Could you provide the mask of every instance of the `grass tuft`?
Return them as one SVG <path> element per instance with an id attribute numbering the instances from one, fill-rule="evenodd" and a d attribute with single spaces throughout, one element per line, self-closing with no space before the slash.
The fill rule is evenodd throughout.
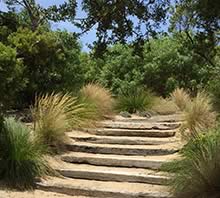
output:
<path id="1" fill-rule="evenodd" d="M 165 171 L 172 173 L 172 178 L 169 184 L 173 193 L 174 197 L 179 198 L 215 198 L 220 197 L 220 190 L 219 186 L 220 182 L 220 129 L 213 129 L 204 135 L 200 134 L 196 138 L 189 141 L 189 142 L 181 152 L 181 159 L 177 160 L 164 164 L 162 168 Z"/>
<path id="2" fill-rule="evenodd" d="M 35 178 L 38 177 L 44 176 L 50 173 L 51 169 L 48 164 L 43 155 L 46 151 L 46 149 L 30 131 L 27 127 L 20 122 L 15 120 L 14 118 L 7 118 L 4 122 L 4 127 L 0 135 L 0 178 L 4 180 L 8 184 L 13 187 L 23 190 L 25 189 L 32 188 L 34 185 Z"/>
<path id="3" fill-rule="evenodd" d="M 173 102 L 177 105 L 177 106 L 182 112 L 186 107 L 187 105 L 190 101 L 190 95 L 182 88 L 176 88 L 171 94 L 171 98 Z"/>
<path id="4" fill-rule="evenodd" d="M 72 128 L 76 128 L 83 125 L 84 123 L 89 122 L 90 117 L 88 116 L 92 114 L 86 109 L 85 105 L 78 102 L 76 97 L 73 97 L 69 94 L 54 93 L 50 94 L 46 94 L 41 96 L 36 97 L 35 103 L 31 110 L 34 122 L 34 129 L 37 134 L 42 141 L 44 143 L 50 146 L 54 147 L 54 146 L 58 147 L 63 144 L 66 140 L 65 132 Z"/>
<path id="5" fill-rule="evenodd" d="M 96 114 L 93 114 L 93 119 L 102 119 L 106 117 L 107 116 L 111 116 L 113 113 L 113 107 L 114 101 L 112 97 L 111 92 L 99 84 L 90 83 L 90 84 L 85 85 L 80 91 L 80 96 L 82 101 L 86 104 L 87 104 L 87 108 L 92 110 Z"/>
<path id="6" fill-rule="evenodd" d="M 173 101 L 173 100 L 161 98 L 156 98 L 154 103 L 152 107 L 152 110 L 161 115 L 168 115 L 176 113 L 178 110 L 178 109 L 176 105 Z"/>
<path id="7" fill-rule="evenodd" d="M 117 101 L 116 108 L 118 111 L 126 111 L 130 113 L 135 113 L 147 110 L 151 108 L 153 104 L 154 100 L 154 96 L 150 91 L 142 89 L 143 88 L 138 88 L 129 90 L 123 91 L 121 91 L 121 93 L 118 97 Z"/>
<path id="8" fill-rule="evenodd" d="M 213 110 L 211 99 L 207 94 L 203 92 L 199 92 L 195 98 L 186 106 L 184 113 L 185 122 L 182 127 L 183 136 L 188 139 L 189 138 L 194 137 L 199 133 L 204 131 L 214 126 L 215 124 L 216 118 L 216 114 Z"/>

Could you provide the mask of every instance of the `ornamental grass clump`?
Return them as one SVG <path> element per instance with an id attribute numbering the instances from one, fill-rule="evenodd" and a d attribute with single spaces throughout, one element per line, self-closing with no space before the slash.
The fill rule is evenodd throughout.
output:
<path id="1" fill-rule="evenodd" d="M 40 96 L 36 97 L 35 103 L 31 108 L 32 115 L 34 122 L 34 130 L 43 143 L 53 147 L 58 147 L 64 144 L 66 140 L 65 132 L 73 128 L 77 128 L 82 125 L 90 122 L 89 114 L 93 113 L 87 110 L 85 104 L 79 103 L 76 97 L 72 97 L 70 94 L 54 93 L 51 94 L 47 94 Z"/>
<path id="2" fill-rule="evenodd" d="M 90 83 L 86 85 L 82 87 L 82 88 L 80 91 L 80 97 L 82 101 L 86 104 L 89 109 L 91 109 L 96 112 L 93 117 L 93 119 L 97 119 L 96 120 L 105 118 L 107 115 L 107 117 L 113 115 L 113 111 L 114 101 L 112 95 L 110 91 L 99 84 L 97 83 Z"/>
<path id="3" fill-rule="evenodd" d="M 186 107 L 189 102 L 190 104 L 191 98 L 190 100 L 190 95 L 182 88 L 176 88 L 171 94 L 171 98 L 174 103 L 176 104 L 179 109 L 179 110 L 183 111 Z"/>
<path id="4" fill-rule="evenodd" d="M 188 139 L 192 137 L 194 137 L 210 128 L 214 127 L 216 122 L 216 114 L 213 110 L 211 99 L 205 92 L 199 92 L 195 98 L 189 103 L 187 105 L 184 111 L 184 119 L 185 121 L 181 129 L 183 137 Z"/>
<path id="5" fill-rule="evenodd" d="M 162 170 L 167 171 L 171 173 L 171 179 L 169 183 L 171 191 L 175 198 L 215 198 L 220 197 L 220 187 L 219 189 L 220 181 L 220 128 L 216 129 L 209 130 L 204 134 L 200 134 L 195 138 L 190 140 L 186 146 L 180 151 L 180 159 L 167 163 L 163 165 Z"/>
<path id="6" fill-rule="evenodd" d="M 51 173 L 52 173 L 52 170 L 48 164 L 48 163 L 44 157 L 44 155 L 47 151 L 47 149 L 31 131 L 25 125 L 18 121 L 13 118 L 6 118 L 4 122 L 4 126 L 0 134 L 0 178 L 8 184 L 9 186 L 21 189 L 22 190 L 34 187 L 36 177 L 42 177 Z"/>
<path id="7" fill-rule="evenodd" d="M 155 99 L 154 103 L 151 109 L 155 112 L 161 115 L 168 115 L 176 113 L 178 110 L 178 108 L 174 102 L 169 98 L 163 99 L 165 98 L 158 98 L 160 97 L 156 98 Z"/>
<path id="8" fill-rule="evenodd" d="M 119 111 L 126 111 L 130 113 L 135 113 L 147 110 L 151 108 L 154 102 L 154 95 L 148 90 L 147 90 L 140 88 L 135 88 L 137 89 L 123 90 L 122 90 L 117 99 L 116 108 Z"/>

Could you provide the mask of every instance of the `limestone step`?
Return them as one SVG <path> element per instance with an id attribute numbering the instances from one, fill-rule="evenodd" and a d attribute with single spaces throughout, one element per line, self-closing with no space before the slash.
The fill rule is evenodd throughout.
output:
<path id="1" fill-rule="evenodd" d="M 139 137 L 121 136 L 99 136 L 82 132 L 74 131 L 76 132 L 70 132 L 66 133 L 69 137 L 76 141 L 85 142 L 95 143 L 102 144 L 113 144 L 132 145 L 158 145 L 162 144 L 171 143 L 178 141 L 179 140 L 175 137 L 160 138 L 154 137 Z"/>
<path id="2" fill-rule="evenodd" d="M 162 130 L 168 130 L 175 129 L 181 126 L 180 125 L 180 124 L 169 124 L 154 122 L 126 122 L 110 120 L 106 120 L 101 122 L 101 126 L 104 128 L 124 129 L 143 130 L 151 130 L 155 129 Z"/>
<path id="3" fill-rule="evenodd" d="M 168 161 L 175 159 L 179 157 L 178 154 L 167 155 L 159 156 L 128 156 L 120 155 L 100 154 L 87 153 L 77 152 L 71 152 L 69 153 L 61 156 L 61 159 L 66 162 L 83 164 L 87 164 L 103 166 L 126 167 L 146 168 L 153 169 L 158 169 L 162 166 L 161 165 Z"/>
<path id="4" fill-rule="evenodd" d="M 66 143 L 66 148 L 70 151 L 79 152 L 94 153 L 109 154 L 130 155 L 165 155 L 172 154 L 179 151 L 179 147 L 176 143 L 172 143 L 159 145 L 128 145 L 108 144 L 96 144 L 84 142 L 80 142 L 72 141 L 68 143 Z"/>
<path id="5" fill-rule="evenodd" d="M 175 130 L 161 130 L 155 129 L 145 130 L 141 129 L 137 130 L 133 129 L 121 129 L 103 128 L 99 128 L 95 129 L 80 129 L 83 131 L 92 134 L 96 135 L 109 136 L 122 136 L 139 137 L 173 137 L 177 131 L 177 129 Z"/>
<path id="6" fill-rule="evenodd" d="M 93 180 L 74 179 L 66 178 L 50 178 L 36 184 L 40 190 L 50 191 L 58 193 L 62 193 L 67 195 L 76 196 L 89 196 L 103 198 L 135 198 L 139 197 L 144 198 L 166 198 L 171 197 L 168 192 L 168 188 L 166 186 L 146 184 L 138 183 L 116 182 L 97 181 Z"/>
<path id="7" fill-rule="evenodd" d="M 132 115 L 132 117 L 130 118 L 126 118 L 119 115 L 117 115 L 114 117 L 114 121 L 132 122 L 153 122 L 170 123 L 178 123 L 184 121 L 184 117 L 182 113 L 176 113 L 178 114 L 168 115 L 156 115 L 149 118 L 141 117 L 136 115 Z"/>
<path id="8" fill-rule="evenodd" d="M 76 164 L 63 162 L 60 160 L 55 163 L 53 163 L 53 168 L 59 172 L 62 175 L 66 177 L 84 179 L 98 180 L 105 181 L 110 181 L 131 182 L 135 182 L 153 184 L 164 184 L 168 181 L 169 177 L 164 173 L 152 170 L 147 169 L 135 168 L 112 167 L 102 166 L 97 166 L 86 164 Z"/>

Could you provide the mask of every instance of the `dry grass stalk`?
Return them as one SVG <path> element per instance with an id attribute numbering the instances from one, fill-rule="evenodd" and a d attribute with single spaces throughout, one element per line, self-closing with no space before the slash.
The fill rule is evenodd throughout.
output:
<path id="1" fill-rule="evenodd" d="M 46 144 L 53 145 L 62 144 L 65 140 L 65 131 L 73 125 L 75 124 L 76 126 L 80 125 L 83 120 L 80 116 L 85 109 L 82 104 L 78 104 L 76 98 L 69 95 L 69 94 L 54 93 L 50 94 L 46 94 L 41 96 L 36 97 L 34 106 L 30 108 L 33 117 L 34 123 L 34 128 L 36 132 L 39 136 Z"/>
<path id="2" fill-rule="evenodd" d="M 173 101 L 182 112 L 186 107 L 187 105 L 191 100 L 189 94 L 182 88 L 176 88 L 171 94 L 171 98 Z"/>
<path id="3" fill-rule="evenodd" d="M 155 102 L 152 108 L 152 110 L 158 113 L 158 114 L 165 115 L 173 114 L 177 112 L 178 110 L 177 106 L 175 104 L 171 99 L 170 99 L 159 98 L 155 99 Z"/>
<path id="4" fill-rule="evenodd" d="M 110 91 L 103 87 L 99 84 L 90 83 L 86 85 L 81 89 L 80 93 L 84 101 L 87 102 L 87 105 L 92 106 L 96 109 L 97 113 L 97 115 L 99 118 L 103 118 L 106 116 L 111 116 L 113 113 L 113 105 L 114 101 L 110 92 Z"/>
<path id="5" fill-rule="evenodd" d="M 213 111 L 213 107 L 211 102 L 211 98 L 207 94 L 203 92 L 199 92 L 196 97 L 191 101 L 193 102 L 188 103 L 185 109 L 184 114 L 185 122 L 182 127 L 183 136 L 188 139 L 188 138 L 197 136 L 199 132 L 203 132 L 208 129 L 213 127 L 215 124 L 217 114 Z"/>

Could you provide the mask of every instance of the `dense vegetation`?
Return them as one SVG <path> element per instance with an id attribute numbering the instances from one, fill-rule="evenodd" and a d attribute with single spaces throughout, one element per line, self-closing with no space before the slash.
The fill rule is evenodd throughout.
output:
<path id="1" fill-rule="evenodd" d="M 184 159 L 168 166 L 169 170 L 174 172 L 174 194 L 183 193 L 179 196 L 206 197 L 206 189 L 209 189 L 210 183 L 199 181 L 206 177 L 205 173 L 211 173 L 207 177 L 214 175 L 216 171 L 210 164 L 218 167 L 219 128 L 216 121 L 217 117 L 216 111 L 220 111 L 220 58 L 219 35 L 220 5 L 218 0 L 178 0 L 174 2 L 169 0 L 156 0 L 152 1 L 128 0 L 113 1 L 99 0 L 82 0 L 81 8 L 76 0 L 68 0 L 60 5 L 51 5 L 46 8 L 39 4 L 34 0 L 3 0 L 8 9 L 0 11 L 0 162 L 0 180 L 13 181 L 12 186 L 23 188 L 32 186 L 36 177 L 49 174 L 50 168 L 44 159 L 44 155 L 66 142 L 65 130 L 83 126 L 94 126 L 98 120 L 111 116 L 115 110 L 131 113 L 142 113 L 149 109 L 160 114 L 167 114 L 182 111 L 185 117 L 185 123 L 182 127 L 182 134 L 189 142 L 182 152 Z M 20 122 L 10 118 L 5 118 L 5 114 L 8 110 L 29 108 L 31 104 L 32 119 L 34 124 L 32 132 Z M 83 52 L 80 43 L 80 36 L 95 27 L 97 39 L 91 47 L 90 52 Z M 50 23 L 67 20 L 80 29 L 80 33 L 52 29 Z M 76 7 L 83 9 L 86 18 L 76 18 Z M 200 165 L 203 171 L 198 176 L 195 170 Z M 190 182 L 197 180 L 192 188 L 188 189 Z M 158 28 L 166 22 L 168 28 Z M 210 182 L 218 182 L 217 178 L 211 178 Z M 204 189 L 204 194 L 199 193 L 200 188 Z M 179 185 L 184 179 L 184 186 Z M 16 179 L 17 175 L 22 181 Z M 208 160 L 206 165 L 204 158 Z M 198 158 L 193 157 L 198 154 Z"/>

